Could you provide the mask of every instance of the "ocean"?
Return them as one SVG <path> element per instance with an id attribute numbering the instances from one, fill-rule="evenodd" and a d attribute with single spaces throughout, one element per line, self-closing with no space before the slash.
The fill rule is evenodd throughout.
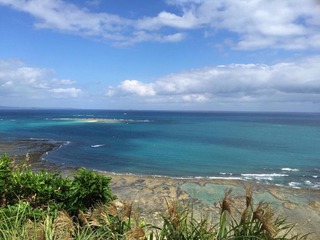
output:
<path id="1" fill-rule="evenodd" d="M 43 154 L 39 160 L 63 167 L 83 167 L 107 172 L 187 178 L 239 179 L 261 182 L 294 188 L 305 188 L 320 189 L 320 113 L 271 113 L 225 112 L 134 111 L 88 110 L 7 110 L 0 110 L 0 144 L 8 141 L 14 145 L 21 140 L 48 141 L 57 145 L 54 149 Z M 0 154 L 7 150 L 0 145 Z M 13 147 L 19 148 L 19 144 Z"/>

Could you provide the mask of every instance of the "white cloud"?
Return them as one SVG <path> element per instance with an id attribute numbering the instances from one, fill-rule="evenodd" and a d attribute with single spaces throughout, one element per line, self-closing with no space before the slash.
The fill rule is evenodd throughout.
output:
<path id="1" fill-rule="evenodd" d="M 207 29 L 212 29 L 212 31 L 226 30 L 239 35 L 235 47 L 242 49 L 275 48 L 295 49 L 320 48 L 320 42 L 313 42 L 312 39 L 320 37 L 319 29 L 320 25 L 320 16 L 319 18 L 320 7 L 315 0 L 280 0 L 272 0 L 268 1 L 262 0 L 254 0 L 250 1 L 242 0 L 237 1 L 229 0 L 218 0 L 214 1 L 208 0 L 178 0 L 168 2 L 184 9 L 188 9 L 188 15 L 193 14 L 197 21 L 197 25 Z"/>
<path id="2" fill-rule="evenodd" d="M 164 27 L 171 27 L 175 28 L 188 29 L 192 28 L 197 27 L 198 23 L 198 19 L 190 12 L 188 12 L 185 14 L 181 16 L 179 16 L 175 14 L 163 11 L 158 14 L 158 16 L 154 17 L 146 17 L 142 19 L 137 21 L 136 26 L 138 28 L 151 30 L 158 29 Z"/>
<path id="3" fill-rule="evenodd" d="M 169 42 L 178 42 L 184 39 L 185 37 L 186 36 L 182 33 L 178 33 L 163 35 L 155 33 L 151 33 L 144 31 L 134 31 L 133 34 L 132 38 L 125 41 L 121 41 L 115 44 L 118 46 L 123 46 L 132 45 L 141 42 L 145 42 L 154 41 L 162 43 Z"/>
<path id="4" fill-rule="evenodd" d="M 143 99 L 150 102 L 177 102 L 200 103 L 204 102 L 209 103 L 227 102 L 236 104 L 240 102 L 260 102 L 266 104 L 269 102 L 320 102 L 320 56 L 315 56 L 298 60 L 294 62 L 284 62 L 271 65 L 257 64 L 233 64 L 202 68 L 169 75 L 161 78 L 154 82 L 148 83 L 144 83 L 137 80 L 126 80 L 117 86 L 110 86 L 107 90 L 107 96 L 111 97 L 135 97 Z"/>
<path id="5" fill-rule="evenodd" d="M 72 85 L 76 83 L 77 82 L 69 79 L 61 79 L 53 78 L 52 81 L 54 84 L 67 85 Z"/>
<path id="6" fill-rule="evenodd" d="M 38 19 L 35 27 L 42 28 L 51 28 L 66 31 L 76 32 L 80 34 L 89 35 L 93 35 L 98 34 L 104 31 L 114 30 L 119 27 L 119 24 L 125 24 L 125 20 L 117 16 L 104 13 L 102 14 L 89 12 L 87 9 L 80 9 L 75 5 L 59 0 L 32 0 L 28 1 L 24 0 L 1 0 L 0 3 L 6 4 L 18 10 L 26 12 L 32 15 Z"/>
<path id="7" fill-rule="evenodd" d="M 198 102 L 202 103 L 200 102 L 207 102 L 209 100 L 208 97 L 207 97 L 203 94 L 192 94 L 188 95 L 183 95 L 182 98 L 183 101 L 188 102 L 194 103 Z"/>
<path id="8" fill-rule="evenodd" d="M 68 98 L 72 97 L 74 98 L 79 97 L 82 93 L 81 89 L 73 88 L 55 88 L 48 90 L 53 93 L 54 93 L 54 97 L 61 98 Z"/>
<path id="9" fill-rule="evenodd" d="M 125 80 L 115 89 L 111 87 L 107 90 L 107 94 L 108 96 L 112 96 L 116 94 L 131 95 L 131 94 L 141 96 L 154 96 L 155 94 L 152 84 L 145 84 L 140 82 L 136 80 Z"/>
<path id="10" fill-rule="evenodd" d="M 237 0 L 168 0 L 167 3 L 177 6 L 178 12 L 170 12 L 164 9 L 159 9 L 159 13 L 154 16 L 143 16 L 139 19 L 132 19 L 105 12 L 94 12 L 86 8 L 81 8 L 74 4 L 60 0 L 0 0 L 0 4 L 9 6 L 20 11 L 26 12 L 38 19 L 34 25 L 38 28 L 47 28 L 84 36 L 107 40 L 117 45 L 128 45 L 146 41 L 167 42 L 173 42 L 185 39 L 185 35 L 196 29 L 202 30 L 205 36 L 218 34 L 220 30 L 234 35 L 234 48 L 248 50 L 266 48 L 293 49 L 320 49 L 320 34 L 319 30 L 320 24 L 320 4 L 315 0 Z M 86 1 L 87 5 L 94 4 L 99 4 L 100 1 Z"/>
<path id="11" fill-rule="evenodd" d="M 117 45 L 127 45 L 147 41 L 170 42 L 180 41 L 183 38 L 181 33 L 177 32 L 170 34 L 165 34 L 157 32 L 144 31 L 135 27 L 137 21 L 126 18 L 123 18 L 114 14 L 90 12 L 88 9 L 80 8 L 73 4 L 60 0 L 0 0 L 0 4 L 8 5 L 18 10 L 29 13 L 37 19 L 35 27 L 39 29 L 44 28 L 51 29 L 55 29 L 60 31 L 67 32 L 83 36 L 96 38 L 110 41 Z M 98 3 L 100 2 L 93 1 L 88 3 Z"/>
<path id="12" fill-rule="evenodd" d="M 0 99 L 9 98 L 30 99 L 48 99 L 52 97 L 79 97 L 83 90 L 73 87 L 64 88 L 65 85 L 72 85 L 77 83 L 71 80 L 61 79 L 53 77 L 54 73 L 53 71 L 48 69 L 31 67 L 27 66 L 22 62 L 14 60 L 0 60 Z"/>

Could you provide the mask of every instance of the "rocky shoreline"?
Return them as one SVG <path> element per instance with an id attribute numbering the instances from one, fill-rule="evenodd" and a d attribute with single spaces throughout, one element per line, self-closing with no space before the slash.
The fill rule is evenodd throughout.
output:
<path id="1" fill-rule="evenodd" d="M 252 185 L 254 192 L 253 198 L 256 203 L 263 201 L 270 203 L 277 215 L 287 217 L 288 222 L 297 223 L 296 230 L 302 233 L 313 233 L 309 239 L 319 239 L 320 235 L 320 190 L 283 188 L 275 186 L 236 180 L 191 179 L 177 179 L 165 177 L 140 176 L 136 175 L 103 173 L 112 177 L 111 187 L 114 193 L 119 197 L 119 201 L 133 202 L 134 207 L 140 211 L 149 221 L 156 223 L 161 219 L 161 215 L 166 209 L 166 205 L 168 201 L 176 201 L 191 206 L 198 216 L 208 214 L 212 216 L 219 216 L 220 210 L 220 202 L 223 198 L 226 190 L 232 189 L 232 195 L 234 211 L 242 210 L 245 205 L 245 186 Z"/>
<path id="2" fill-rule="evenodd" d="M 46 169 L 50 171 L 60 171 L 67 172 L 75 170 L 71 166 L 70 169 L 63 166 L 58 165 L 46 160 L 44 157 L 46 155 L 50 152 L 60 147 L 64 143 L 45 139 L 0 139 L 0 155 L 7 154 L 15 160 L 18 163 L 22 162 L 27 160 L 29 162 L 26 164 L 30 164 L 32 169 L 37 170 L 42 169 Z"/>
<path id="3" fill-rule="evenodd" d="M 320 239 L 320 190 L 287 188 L 239 180 L 207 179 L 178 179 L 166 177 L 161 177 L 125 174 L 118 174 L 106 172 L 101 173 L 112 177 L 111 186 L 113 191 L 118 197 L 118 203 L 125 202 L 132 202 L 135 209 L 149 222 L 156 224 L 160 221 L 161 215 L 166 209 L 167 202 L 174 201 L 191 206 L 198 215 L 208 215 L 215 216 L 219 215 L 220 209 L 220 202 L 223 198 L 224 194 L 227 189 L 232 189 L 234 212 L 243 208 L 245 200 L 245 186 L 252 184 L 254 191 L 254 199 L 255 203 L 262 201 L 270 202 L 277 215 L 288 217 L 288 222 L 297 223 L 296 230 L 302 233 L 313 233 L 309 239 Z M 52 142 L 48 140 L 39 140 L 27 139 L 25 140 L 9 140 L 1 141 L 0 146 L 0 155 L 6 153 L 12 157 L 17 161 L 23 161 L 28 153 L 30 163 L 33 169 L 46 169 L 50 171 L 62 171 L 65 176 L 71 173 L 76 169 L 72 167 L 68 168 L 59 166 L 46 161 L 41 160 L 43 155 L 59 147 L 61 143 Z"/>

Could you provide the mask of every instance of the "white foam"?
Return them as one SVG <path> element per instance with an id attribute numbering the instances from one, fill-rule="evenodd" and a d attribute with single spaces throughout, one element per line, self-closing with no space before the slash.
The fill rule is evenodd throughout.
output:
<path id="1" fill-rule="evenodd" d="M 219 180 L 243 180 L 243 178 L 239 177 L 222 177 L 208 176 L 202 177 L 204 176 L 197 176 L 193 177 L 189 176 L 191 177 L 173 177 L 171 178 L 178 179 L 204 179 Z"/>
<path id="2" fill-rule="evenodd" d="M 285 177 L 289 175 L 285 174 L 281 174 L 274 173 L 270 174 L 242 174 L 240 175 L 246 178 L 244 179 L 250 180 L 255 179 L 259 181 L 264 180 L 273 181 L 274 179 L 274 177 Z"/>
<path id="3" fill-rule="evenodd" d="M 272 173 L 270 174 L 241 174 L 241 176 L 248 177 L 285 177 L 290 175 L 287 174 L 280 174 L 276 173 Z"/>
<path id="4" fill-rule="evenodd" d="M 208 177 L 208 179 L 224 180 L 243 180 L 243 178 L 237 177 Z"/>
<path id="5" fill-rule="evenodd" d="M 228 175 L 232 176 L 234 174 L 232 173 L 227 173 L 221 172 L 218 174 L 223 175 Z"/>
<path id="6" fill-rule="evenodd" d="M 71 142 L 70 141 L 66 141 L 62 143 L 59 147 L 60 148 L 65 147 L 63 146 L 68 146 Z"/>
<path id="7" fill-rule="evenodd" d="M 311 187 L 315 189 L 320 189 L 320 182 L 317 182 L 313 183 Z"/>
<path id="8" fill-rule="evenodd" d="M 319 189 L 320 187 L 320 182 L 312 182 L 308 180 L 307 180 L 303 182 L 305 183 L 304 184 L 309 186 L 310 187 L 314 189 Z"/>
<path id="9" fill-rule="evenodd" d="M 311 176 L 314 178 L 318 178 L 318 176 L 316 175 Z"/>
<path id="10" fill-rule="evenodd" d="M 300 189 L 302 188 L 298 186 L 301 186 L 301 183 L 297 182 L 290 182 L 288 185 L 293 188 Z"/>
<path id="11" fill-rule="evenodd" d="M 141 176 L 141 177 L 145 176 L 149 176 L 155 178 L 168 178 L 180 180 L 191 180 L 196 179 L 200 180 L 202 179 L 221 180 L 239 180 L 244 181 L 244 179 L 240 177 L 221 177 L 203 176 L 192 176 L 180 177 L 176 177 L 164 175 L 148 175 L 132 173 L 126 172 L 128 173 L 120 173 L 104 171 L 100 170 L 96 170 L 97 172 L 106 173 L 110 173 L 116 175 L 120 175 L 137 176 Z"/>
<path id="12" fill-rule="evenodd" d="M 312 185 L 312 182 L 308 180 L 304 181 L 304 183 L 308 185 Z"/>
<path id="13" fill-rule="evenodd" d="M 282 171 L 288 171 L 295 172 L 299 171 L 299 169 L 293 168 L 281 168 Z"/>
<path id="14" fill-rule="evenodd" d="M 42 141 L 48 141 L 48 139 L 42 138 L 36 138 L 30 137 L 29 140 Z"/>
<path id="15" fill-rule="evenodd" d="M 104 146 L 106 144 L 98 144 L 94 145 L 91 145 L 92 148 L 96 148 Z"/>

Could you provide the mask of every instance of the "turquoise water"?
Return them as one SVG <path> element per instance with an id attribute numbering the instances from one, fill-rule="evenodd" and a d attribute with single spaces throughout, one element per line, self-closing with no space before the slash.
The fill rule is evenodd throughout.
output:
<path id="1" fill-rule="evenodd" d="M 195 177 L 245 179 L 293 187 L 301 187 L 320 188 L 320 113 L 244 113 L 220 112 L 169 112 L 147 111 L 114 111 L 92 110 L 0 110 L 0 140 L 13 139 L 47 139 L 63 143 L 59 148 L 43 156 L 43 160 L 67 166 L 80 166 L 105 171 L 151 175 L 162 175 L 176 177 Z"/>

